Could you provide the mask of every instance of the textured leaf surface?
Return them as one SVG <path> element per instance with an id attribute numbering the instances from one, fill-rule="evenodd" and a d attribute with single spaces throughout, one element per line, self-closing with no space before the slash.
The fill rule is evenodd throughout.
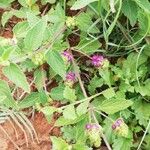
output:
<path id="1" fill-rule="evenodd" d="M 71 8 L 73 10 L 81 9 L 82 8 L 88 5 L 93 2 L 97 1 L 99 0 L 77 0 Z"/>
<path id="2" fill-rule="evenodd" d="M 30 107 L 35 105 L 35 103 L 39 103 L 40 101 L 39 93 L 35 92 L 32 93 L 26 97 L 21 101 L 18 103 L 19 108 L 22 109 Z"/>
<path id="3" fill-rule="evenodd" d="M 113 150 L 131 150 L 132 144 L 132 139 L 124 138 L 117 138 L 119 139 L 115 139 L 115 141 L 113 145 Z"/>
<path id="4" fill-rule="evenodd" d="M 11 94 L 10 88 L 9 88 L 8 84 L 4 81 L 0 80 L 0 96 L 4 98 L 3 100 L 5 100 L 1 102 L 8 107 L 14 108 L 18 107 L 16 105 L 16 103 Z"/>
<path id="5" fill-rule="evenodd" d="M 50 138 L 52 142 L 52 148 L 55 150 L 70 150 L 68 149 L 69 147 L 69 146 L 66 142 L 66 141 L 59 137 L 60 138 L 56 137 L 52 137 Z"/>
<path id="6" fill-rule="evenodd" d="M 35 24 L 35 25 L 31 27 L 29 31 L 28 31 L 26 36 L 24 40 L 25 47 L 28 51 L 32 51 L 35 50 L 41 46 L 44 36 L 44 33 L 46 29 L 47 25 L 47 21 L 46 17 L 42 19 Z"/>
<path id="7" fill-rule="evenodd" d="M 100 108 L 101 111 L 103 111 L 108 114 L 113 114 L 119 111 L 123 110 L 127 108 L 133 104 L 133 102 L 129 100 L 120 100 L 113 98 L 115 99 L 111 99 L 103 101 L 99 108 Z"/>
<path id="8" fill-rule="evenodd" d="M 137 20 L 138 16 L 138 9 L 137 5 L 134 1 L 130 0 L 125 0 L 124 2 L 123 0 L 122 10 L 125 16 L 128 16 L 126 17 L 130 20 L 130 24 L 133 26 L 134 26 Z"/>
<path id="9" fill-rule="evenodd" d="M 20 87 L 25 91 L 29 93 L 30 91 L 30 87 L 28 83 L 25 75 L 19 67 L 20 66 L 18 66 L 15 64 L 10 64 L 10 66 L 5 67 L 3 70 L 4 75 L 10 80 L 15 83 L 18 87 Z"/>
<path id="10" fill-rule="evenodd" d="M 63 110 L 63 114 L 64 118 L 72 120 L 76 119 L 77 115 L 76 117 L 76 114 L 74 106 L 68 106 Z"/>
<path id="11" fill-rule="evenodd" d="M 56 51 L 51 50 L 51 51 L 48 52 L 46 56 L 46 59 L 48 63 L 55 72 L 56 73 L 62 77 L 63 78 L 65 78 L 65 74 L 66 74 L 64 62 L 62 58 L 58 52 Z"/>
<path id="12" fill-rule="evenodd" d="M 75 89 L 73 89 L 68 86 L 66 86 L 64 90 L 64 91 L 63 95 L 65 99 L 72 101 L 75 101 L 77 97 L 76 97 L 75 93 Z"/>

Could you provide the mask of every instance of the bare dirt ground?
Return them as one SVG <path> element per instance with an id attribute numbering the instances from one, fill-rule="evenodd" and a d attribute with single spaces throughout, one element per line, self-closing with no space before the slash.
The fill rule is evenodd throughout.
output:
<path id="1" fill-rule="evenodd" d="M 32 141 L 29 137 L 28 139 L 29 145 L 27 146 L 26 144 L 24 135 L 22 131 L 14 124 L 16 129 L 17 129 L 18 138 L 16 138 L 15 131 L 10 123 L 11 122 L 7 122 L 3 124 L 3 127 L 7 132 L 13 141 L 17 144 L 20 149 L 21 150 L 51 150 L 51 148 L 50 135 L 59 136 L 60 136 L 60 132 L 59 128 L 52 126 L 54 125 L 54 121 L 53 119 L 52 123 L 48 124 L 47 120 L 45 118 L 42 113 L 36 113 L 34 117 L 34 120 L 31 120 L 32 123 L 37 133 L 39 142 L 35 141 Z M 13 144 L 8 138 L 4 132 L 0 130 L 0 150 L 16 150 L 16 149 Z"/>

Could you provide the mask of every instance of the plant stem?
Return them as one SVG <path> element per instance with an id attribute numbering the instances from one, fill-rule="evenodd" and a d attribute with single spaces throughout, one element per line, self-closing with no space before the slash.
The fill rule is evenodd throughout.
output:
<path id="1" fill-rule="evenodd" d="M 138 150 L 140 150 L 140 148 L 143 142 L 148 131 L 150 127 L 150 118 L 146 129 L 140 143 L 137 149 Z"/>
<path id="2" fill-rule="evenodd" d="M 115 7 L 115 5 L 114 0 L 110 0 L 110 8 L 113 14 L 114 13 L 116 12 Z"/>
<path id="3" fill-rule="evenodd" d="M 17 150 L 21 150 L 17 145 L 8 134 L 6 130 L 0 125 L 0 130 L 2 130 L 8 138 L 13 144 Z"/>
<path id="4" fill-rule="evenodd" d="M 103 90 L 102 92 L 96 94 L 89 97 L 83 99 L 70 104 L 60 107 L 60 109 L 63 109 L 67 107 L 68 106 L 74 105 L 82 103 L 86 101 L 89 101 L 96 97 L 101 96 L 99 95 L 103 94 Z"/>
<path id="5" fill-rule="evenodd" d="M 104 134 L 103 135 L 103 131 L 101 134 L 104 141 L 108 149 L 108 150 L 112 150 Z M 93 118 L 95 122 L 96 124 L 97 122 L 97 124 L 100 128 L 101 130 L 102 128 L 102 127 L 99 123 L 93 111 L 92 116 L 93 114 Z"/>
<path id="6" fill-rule="evenodd" d="M 109 120 L 113 123 L 114 123 L 114 120 L 103 113 L 99 111 L 94 109 L 94 111 L 98 113 L 103 116 Z"/>
<path id="7" fill-rule="evenodd" d="M 74 60 L 74 59 L 73 57 L 73 62 L 72 60 L 75 70 L 76 71 L 80 86 L 86 99 L 87 99 L 90 97 L 88 97 L 85 89 L 80 76 L 78 68 Z M 90 119 L 92 114 L 93 116 L 93 117 L 96 123 L 98 124 L 101 129 L 103 128 L 99 125 L 99 123 L 96 118 L 94 114 L 93 107 L 90 103 L 90 100 L 92 99 L 89 99 L 89 113 Z M 104 134 L 102 133 L 104 132 L 101 133 L 104 141 L 108 149 L 108 150 L 112 150 Z"/>

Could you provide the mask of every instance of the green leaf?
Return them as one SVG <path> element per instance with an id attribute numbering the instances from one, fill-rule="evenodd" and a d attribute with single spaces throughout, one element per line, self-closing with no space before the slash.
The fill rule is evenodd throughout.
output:
<path id="1" fill-rule="evenodd" d="M 106 84 L 110 87 L 111 87 L 112 81 L 111 77 L 111 73 L 109 69 L 101 69 L 100 67 L 99 72 L 100 76 L 102 77 L 105 83 Z"/>
<path id="2" fill-rule="evenodd" d="M 32 6 L 37 0 L 18 0 L 20 4 L 24 7 Z"/>
<path id="3" fill-rule="evenodd" d="M 99 0 L 85 0 L 87 1 L 83 0 L 77 0 L 71 8 L 71 10 L 77 10 L 82 8 L 88 5 L 93 2 L 97 1 Z"/>
<path id="4" fill-rule="evenodd" d="M 101 105 L 99 107 L 100 110 L 103 111 L 108 114 L 113 114 L 119 111 L 123 110 L 127 108 L 133 104 L 133 102 L 129 100 L 119 100 L 115 98 L 113 99 L 111 99 L 103 101 Z"/>
<path id="5" fill-rule="evenodd" d="M 52 9 L 48 12 L 48 20 L 53 23 L 63 24 L 64 26 L 65 20 L 65 13 L 64 8 L 63 10 L 61 6 L 59 2 L 55 8 L 55 9 L 56 10 Z"/>
<path id="6" fill-rule="evenodd" d="M 10 88 L 9 88 L 8 84 L 4 81 L 0 80 L 0 96 L 6 99 L 2 102 L 2 103 L 8 107 L 9 109 L 9 107 L 13 108 L 17 108 L 17 107 L 16 103 L 11 94 Z"/>
<path id="7" fill-rule="evenodd" d="M 25 91 L 29 93 L 30 93 L 30 87 L 25 76 L 25 75 L 21 70 L 16 64 L 12 64 L 11 62 L 10 66 L 8 66 L 4 68 L 3 67 L 3 72 L 6 77 L 13 82 L 19 87 L 20 87 Z"/>
<path id="8" fill-rule="evenodd" d="M 66 88 L 62 85 L 60 85 L 57 87 L 52 88 L 51 92 L 50 93 L 51 98 L 55 100 L 63 100 L 64 99 L 63 94 L 64 88 Z"/>
<path id="9" fill-rule="evenodd" d="M 0 6 L 1 8 L 5 8 L 10 7 L 11 2 L 15 1 L 13 0 L 1 0 L 0 2 Z"/>
<path id="10" fill-rule="evenodd" d="M 43 69 L 41 70 L 42 69 L 38 69 L 34 72 L 35 84 L 37 88 L 39 92 L 40 91 L 42 90 L 45 83 L 46 75 L 46 73 Z"/>
<path id="11" fill-rule="evenodd" d="M 145 11 L 149 13 L 150 13 L 150 2 L 147 0 L 134 0 L 139 6 L 140 7 Z"/>
<path id="12" fill-rule="evenodd" d="M 75 89 L 73 89 L 68 86 L 66 86 L 63 93 L 64 98 L 71 101 L 75 101 L 77 97 L 76 97 L 75 93 Z"/>
<path id="13" fill-rule="evenodd" d="M 52 149 L 55 150 L 69 150 L 69 146 L 66 142 L 66 141 L 59 137 L 58 138 L 53 136 L 54 137 L 50 137 L 50 138 L 52 142 Z"/>
<path id="14" fill-rule="evenodd" d="M 103 132 L 104 132 L 107 139 L 109 143 L 112 143 L 113 139 L 115 135 L 114 134 L 111 126 L 109 125 L 113 123 L 108 119 L 106 118 L 104 121 Z M 108 117 L 109 117 L 109 116 L 108 115 Z"/>
<path id="15" fill-rule="evenodd" d="M 0 104 L 4 103 L 2 102 L 8 97 L 4 96 L 0 96 Z"/>
<path id="16" fill-rule="evenodd" d="M 143 96 L 150 96 L 150 80 L 148 79 L 143 83 L 145 84 L 140 86 L 138 85 L 133 86 L 135 87 L 135 91 L 139 93 Z"/>
<path id="17" fill-rule="evenodd" d="M 48 99 L 51 100 L 47 94 L 44 90 L 41 90 L 39 93 L 39 97 L 41 105 L 42 104 L 44 104 L 48 102 Z"/>
<path id="18" fill-rule="evenodd" d="M 11 46 L 10 46 L 6 48 L 5 49 L 2 55 L 2 59 L 5 61 L 9 60 L 9 59 L 11 55 L 11 53 L 12 55 L 15 50 L 15 48 Z"/>
<path id="19" fill-rule="evenodd" d="M 13 16 L 13 12 L 11 11 L 7 12 L 9 11 L 5 11 L 2 16 L 1 22 L 4 27 L 5 25 L 9 19 Z"/>
<path id="20" fill-rule="evenodd" d="M 42 44 L 43 39 L 44 37 L 44 33 L 46 29 L 47 25 L 47 18 L 45 17 L 43 18 L 39 21 L 37 22 L 35 26 L 31 27 L 29 31 L 28 31 L 24 40 L 25 47 L 27 50 L 28 51 L 32 51 L 38 49 Z"/>
<path id="21" fill-rule="evenodd" d="M 104 91 L 102 93 L 105 98 L 109 99 L 115 96 L 116 95 L 114 89 L 112 88 L 108 88 L 110 89 L 107 89 Z"/>
<path id="22" fill-rule="evenodd" d="M 13 32 L 15 36 L 16 37 L 20 38 L 25 37 L 29 28 L 29 26 L 27 22 L 25 21 L 17 23 L 13 29 Z"/>
<path id="23" fill-rule="evenodd" d="M 76 115 L 74 106 L 70 105 L 66 107 L 63 111 L 63 115 L 65 119 L 73 120 L 77 118 L 77 115 Z"/>
<path id="24" fill-rule="evenodd" d="M 64 62 L 60 54 L 56 51 L 49 50 L 47 54 L 46 55 L 46 59 L 48 63 L 55 72 L 63 78 L 65 78 L 66 71 L 64 70 L 66 69 L 64 63 Z"/>
<path id="25" fill-rule="evenodd" d="M 77 106 L 76 111 L 79 116 L 83 115 L 84 114 L 88 111 L 88 107 L 89 103 L 90 102 L 86 101 L 82 103 Z"/>
<path id="26" fill-rule="evenodd" d="M 56 111 L 58 110 L 54 107 L 50 106 L 46 106 L 41 109 L 41 110 L 46 116 L 50 116 Z"/>
<path id="27" fill-rule="evenodd" d="M 138 14 L 138 17 L 139 27 L 143 33 L 142 32 L 143 35 L 148 32 L 150 32 L 149 21 L 149 15 L 146 13 L 142 11 L 141 10 Z"/>
<path id="28" fill-rule="evenodd" d="M 113 150 L 131 150 L 132 145 L 133 147 L 132 139 L 124 138 L 120 137 L 117 139 L 115 139 L 113 146 Z"/>
<path id="29" fill-rule="evenodd" d="M 77 25 L 80 30 L 85 32 L 92 33 L 98 33 L 99 31 L 97 27 L 95 26 L 91 28 L 91 27 L 93 24 L 92 18 L 86 13 L 82 12 L 84 13 L 82 13 L 76 17 Z"/>
<path id="30" fill-rule="evenodd" d="M 55 0 L 42 0 L 42 2 L 46 3 L 44 4 L 48 3 L 53 4 L 57 1 Z"/>
<path id="31" fill-rule="evenodd" d="M 64 126 L 74 124 L 79 122 L 84 119 L 85 119 L 86 115 L 81 115 L 83 116 L 80 116 L 73 120 L 67 119 L 63 117 L 58 118 L 55 123 L 55 126 Z"/>
<path id="32" fill-rule="evenodd" d="M 82 37 L 79 43 L 76 47 L 77 49 L 83 51 L 83 52 L 88 54 L 92 54 L 98 50 L 102 45 L 98 40 L 93 40 L 93 42 L 91 38 L 85 39 L 86 38 L 83 39 Z"/>
<path id="33" fill-rule="evenodd" d="M 122 10 L 124 14 L 130 21 L 131 26 L 134 26 L 137 20 L 138 16 L 138 9 L 137 5 L 134 1 L 130 0 L 125 0 L 124 2 L 123 0 Z"/>
<path id="34" fill-rule="evenodd" d="M 134 110 L 136 117 L 136 118 L 139 122 L 140 125 L 144 125 L 146 128 L 147 124 L 148 119 L 149 121 L 150 115 L 150 107 L 149 103 L 145 102 L 146 101 L 140 100 L 139 99 L 135 101 L 133 106 L 132 107 L 133 111 Z"/>
<path id="35" fill-rule="evenodd" d="M 34 14 L 30 12 L 27 12 L 26 14 L 28 23 L 30 27 L 34 27 L 32 26 L 37 25 L 35 24 L 41 20 Z"/>
<path id="36" fill-rule="evenodd" d="M 91 148 L 89 148 L 86 144 L 82 143 L 77 143 L 73 145 L 73 150 L 91 150 Z"/>
<path id="37" fill-rule="evenodd" d="M 88 89 L 90 93 L 90 94 L 94 94 L 96 89 L 96 88 L 100 88 L 103 84 L 103 79 L 99 77 L 95 76 L 90 80 L 90 84 L 88 85 Z"/>
<path id="38" fill-rule="evenodd" d="M 36 103 L 40 103 L 40 100 L 39 93 L 35 92 L 32 92 L 31 94 L 26 97 L 21 101 L 18 103 L 19 108 L 21 109 L 28 108 L 35 105 Z"/>
<path id="39" fill-rule="evenodd" d="M 88 122 L 88 118 L 86 118 L 84 119 L 79 122 L 74 126 L 69 125 L 67 126 L 62 127 L 61 130 L 63 134 L 63 138 L 69 143 L 73 141 L 77 141 L 76 144 L 78 143 L 79 146 L 79 144 L 82 145 L 82 143 L 85 144 L 86 140 L 85 128 L 85 124 Z M 78 147 L 73 146 L 73 150 Z M 76 150 L 78 150 L 77 148 Z"/>

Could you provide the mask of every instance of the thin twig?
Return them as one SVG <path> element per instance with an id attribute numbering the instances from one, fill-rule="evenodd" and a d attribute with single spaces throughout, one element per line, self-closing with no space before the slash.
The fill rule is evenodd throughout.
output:
<path id="1" fill-rule="evenodd" d="M 140 150 L 140 148 L 143 142 L 148 131 L 150 127 L 150 118 L 146 129 L 140 143 L 137 149 L 138 150 Z"/>
<path id="2" fill-rule="evenodd" d="M 21 150 L 18 146 L 12 139 L 8 134 L 6 130 L 0 125 L 0 130 L 2 130 L 11 142 L 12 142 L 16 149 Z"/>
<path id="3" fill-rule="evenodd" d="M 75 62 L 74 58 L 73 56 L 72 64 L 73 62 L 74 69 L 76 74 L 79 81 L 79 83 L 85 98 L 87 98 L 88 97 L 85 89 L 81 79 L 78 67 Z"/>
<path id="4" fill-rule="evenodd" d="M 110 0 L 110 8 L 113 14 L 114 13 L 116 12 L 115 8 L 115 4 L 114 0 Z"/>
<path id="5" fill-rule="evenodd" d="M 86 91 L 82 82 L 79 72 L 79 70 L 75 62 L 74 57 L 72 61 L 75 71 L 76 71 L 79 82 L 81 88 L 85 98 L 89 98 L 87 95 Z M 94 115 L 93 118 L 94 116 L 94 119 L 101 129 L 103 128 L 99 125 L 99 122 L 98 122 L 94 114 L 93 108 L 91 104 L 89 104 L 89 115 L 93 115 Z M 104 134 L 102 133 L 101 132 L 104 141 L 108 149 L 108 150 L 112 150 Z M 90 103 L 90 100 L 89 101 Z"/>
<path id="6" fill-rule="evenodd" d="M 114 120 L 103 113 L 95 109 L 93 110 L 103 116 L 109 120 L 114 123 Z"/>
<path id="7" fill-rule="evenodd" d="M 104 134 L 103 135 L 103 131 L 101 134 L 104 141 L 108 149 L 108 150 L 112 150 Z M 101 130 L 102 128 L 99 123 L 96 117 L 95 116 L 94 111 L 92 114 L 93 118 L 97 124 L 100 128 Z"/>
<path id="8" fill-rule="evenodd" d="M 8 121 L 9 121 L 11 125 L 14 130 L 17 141 L 19 137 L 18 134 L 18 133 L 16 129 L 16 128 L 11 120 L 12 119 L 8 119 Z"/>

